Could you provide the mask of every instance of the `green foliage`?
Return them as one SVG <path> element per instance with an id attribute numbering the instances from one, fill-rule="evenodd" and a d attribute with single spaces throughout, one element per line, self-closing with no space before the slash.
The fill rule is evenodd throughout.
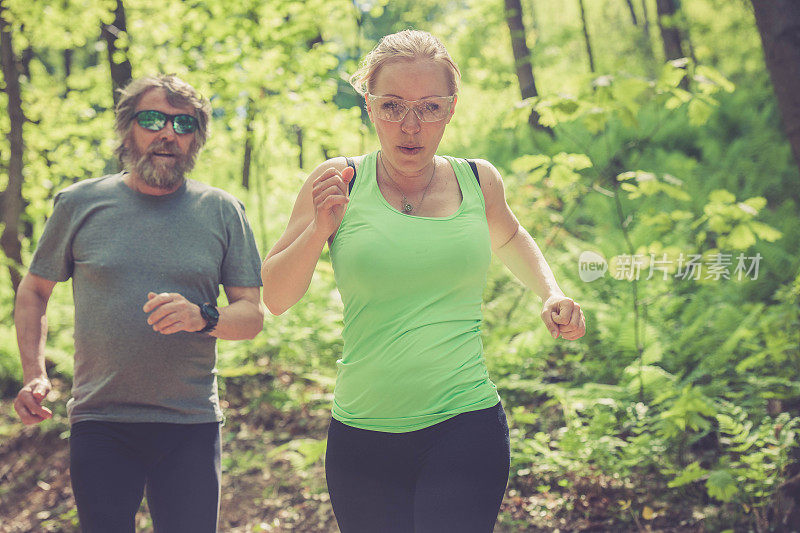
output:
<path id="1" fill-rule="evenodd" d="M 321 459 L 324 455 L 326 450 L 327 440 L 323 439 L 319 440 L 315 439 L 295 439 L 273 449 L 268 456 L 271 458 L 280 457 L 289 461 L 293 467 L 301 470 L 307 468 Z"/>

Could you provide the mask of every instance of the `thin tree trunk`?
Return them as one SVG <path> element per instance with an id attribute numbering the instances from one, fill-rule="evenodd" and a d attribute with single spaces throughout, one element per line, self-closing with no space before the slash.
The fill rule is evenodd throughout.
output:
<path id="1" fill-rule="evenodd" d="M 662 38 L 664 53 L 667 60 L 670 61 L 685 57 L 682 40 L 684 40 L 679 22 L 680 18 L 680 0 L 656 0 L 658 25 Z M 681 80 L 679 85 L 683 90 L 688 90 L 689 86 L 689 80 L 688 76 L 684 76 Z M 686 65 L 682 68 L 686 71 Z"/>
<path id="2" fill-rule="evenodd" d="M 292 128 L 296 136 L 296 141 L 298 148 L 298 164 L 300 169 L 302 169 L 304 165 L 304 155 L 303 146 L 304 136 L 304 132 L 302 127 L 297 125 L 293 125 Z"/>
<path id="3" fill-rule="evenodd" d="M 108 25 L 105 24 L 101 25 L 101 36 L 106 41 L 107 47 L 108 59 L 112 81 L 112 95 L 115 108 L 119 98 L 118 90 L 126 86 L 132 80 L 132 68 L 128 58 L 127 48 L 119 48 L 117 45 L 117 40 L 120 35 L 127 32 L 125 12 L 123 0 L 116 0 L 115 18 L 112 24 Z M 118 51 L 123 57 L 122 61 L 117 62 L 114 57 L 118 55 Z"/>
<path id="4" fill-rule="evenodd" d="M 63 60 L 64 76 L 64 90 L 63 97 L 66 98 L 70 91 L 69 83 L 69 79 L 72 71 L 73 49 L 64 49 L 62 56 Z"/>
<path id="5" fill-rule="evenodd" d="M 632 2 L 632 0 L 626 0 L 627 5 L 629 9 L 631 15 L 632 23 L 636 26 L 638 26 L 638 22 L 637 17 L 634 6 Z"/>
<path id="6" fill-rule="evenodd" d="M 766 63 L 777 99 L 783 123 L 796 163 L 800 168 L 800 4 L 795 0 L 752 0 L 756 22 L 762 41 Z M 797 185 L 794 189 L 797 195 Z"/>
<path id="7" fill-rule="evenodd" d="M 641 0 L 642 11 L 643 29 L 644 34 L 648 43 L 650 42 L 650 23 L 648 9 L 647 4 L 647 0 Z"/>
<path id="8" fill-rule="evenodd" d="M 250 178 L 253 144 L 253 123 L 255 119 L 254 103 L 252 99 L 248 101 L 247 110 L 247 121 L 245 133 L 245 140 L 243 161 L 242 170 L 242 186 L 246 189 L 250 189 Z"/>
<path id="9" fill-rule="evenodd" d="M 10 121 L 10 129 L 8 135 L 10 150 L 7 186 L 3 194 L 2 217 L 4 229 L 0 239 L 0 244 L 7 258 L 15 263 L 8 266 L 13 289 L 15 294 L 21 280 L 20 267 L 22 263 L 19 227 L 23 204 L 22 193 L 23 174 L 22 169 L 24 145 L 23 140 L 23 124 L 25 119 L 22 109 L 19 73 L 20 66 L 14 54 L 9 24 L 6 20 L 6 8 L 2 0 L 0 0 L 0 66 L 2 70 L 8 102 L 8 113 Z"/>
<path id="10" fill-rule="evenodd" d="M 592 49 L 591 42 L 588 31 L 584 2 L 583 0 L 578 0 L 581 16 L 583 31 L 588 58 L 589 64 L 590 72 L 594 73 L 596 72 L 595 67 Z"/>
<path id="11" fill-rule="evenodd" d="M 73 49 L 65 49 L 62 54 L 63 58 L 64 76 L 65 80 L 69 78 L 71 74 L 72 70 L 72 64 L 74 52 Z"/>
<path id="12" fill-rule="evenodd" d="M 522 18 L 521 0 L 504 0 L 506 21 L 510 32 L 513 53 L 518 81 L 522 98 L 526 99 L 538 96 L 533 73 L 530 50 L 527 45 L 525 28 Z M 537 129 L 544 130 L 552 134 L 552 130 L 540 124 L 538 114 L 534 109 L 529 116 L 528 124 Z"/>
<path id="13" fill-rule="evenodd" d="M 505 4 L 505 12 L 507 24 L 510 32 L 512 48 L 517 76 L 522 99 L 538 96 L 538 92 L 535 85 L 535 81 L 532 69 L 530 50 L 527 45 L 525 28 L 522 18 L 521 4 L 520 0 L 504 0 Z"/>
<path id="14" fill-rule="evenodd" d="M 665 56 L 667 60 L 674 60 L 680 58 L 685 57 L 681 40 L 681 33 L 677 21 L 677 16 L 679 7 L 678 0 L 656 0 L 657 14 L 658 25 L 661 33 Z"/>

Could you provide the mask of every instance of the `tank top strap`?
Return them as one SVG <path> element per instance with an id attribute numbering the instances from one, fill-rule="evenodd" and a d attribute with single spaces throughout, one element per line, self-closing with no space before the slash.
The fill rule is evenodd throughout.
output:
<path id="1" fill-rule="evenodd" d="M 479 183 L 468 161 L 465 159 L 444 155 L 443 157 L 450 163 L 457 177 L 463 198 L 466 207 L 475 202 L 481 209 L 485 211 L 485 200 Z"/>
<path id="2" fill-rule="evenodd" d="M 349 193 L 351 199 L 362 197 L 370 192 L 376 185 L 376 172 L 377 156 L 378 152 L 376 151 L 365 155 L 362 158 L 358 168 L 358 177 Z"/>

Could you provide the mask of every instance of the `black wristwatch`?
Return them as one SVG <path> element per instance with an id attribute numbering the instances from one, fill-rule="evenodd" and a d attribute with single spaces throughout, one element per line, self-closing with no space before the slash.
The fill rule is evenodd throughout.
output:
<path id="1" fill-rule="evenodd" d="M 200 312 L 202 317 L 206 322 L 206 326 L 197 332 L 201 333 L 210 332 L 216 327 L 219 319 L 219 312 L 215 305 L 208 303 L 204 303 L 200 305 Z"/>

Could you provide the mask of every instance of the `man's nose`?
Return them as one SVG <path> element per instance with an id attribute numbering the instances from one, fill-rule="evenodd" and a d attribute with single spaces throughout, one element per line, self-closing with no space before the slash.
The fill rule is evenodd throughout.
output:
<path id="1" fill-rule="evenodd" d="M 160 138 L 167 140 L 174 140 L 178 135 L 175 133 L 172 120 L 167 120 L 165 125 L 159 132 Z"/>

